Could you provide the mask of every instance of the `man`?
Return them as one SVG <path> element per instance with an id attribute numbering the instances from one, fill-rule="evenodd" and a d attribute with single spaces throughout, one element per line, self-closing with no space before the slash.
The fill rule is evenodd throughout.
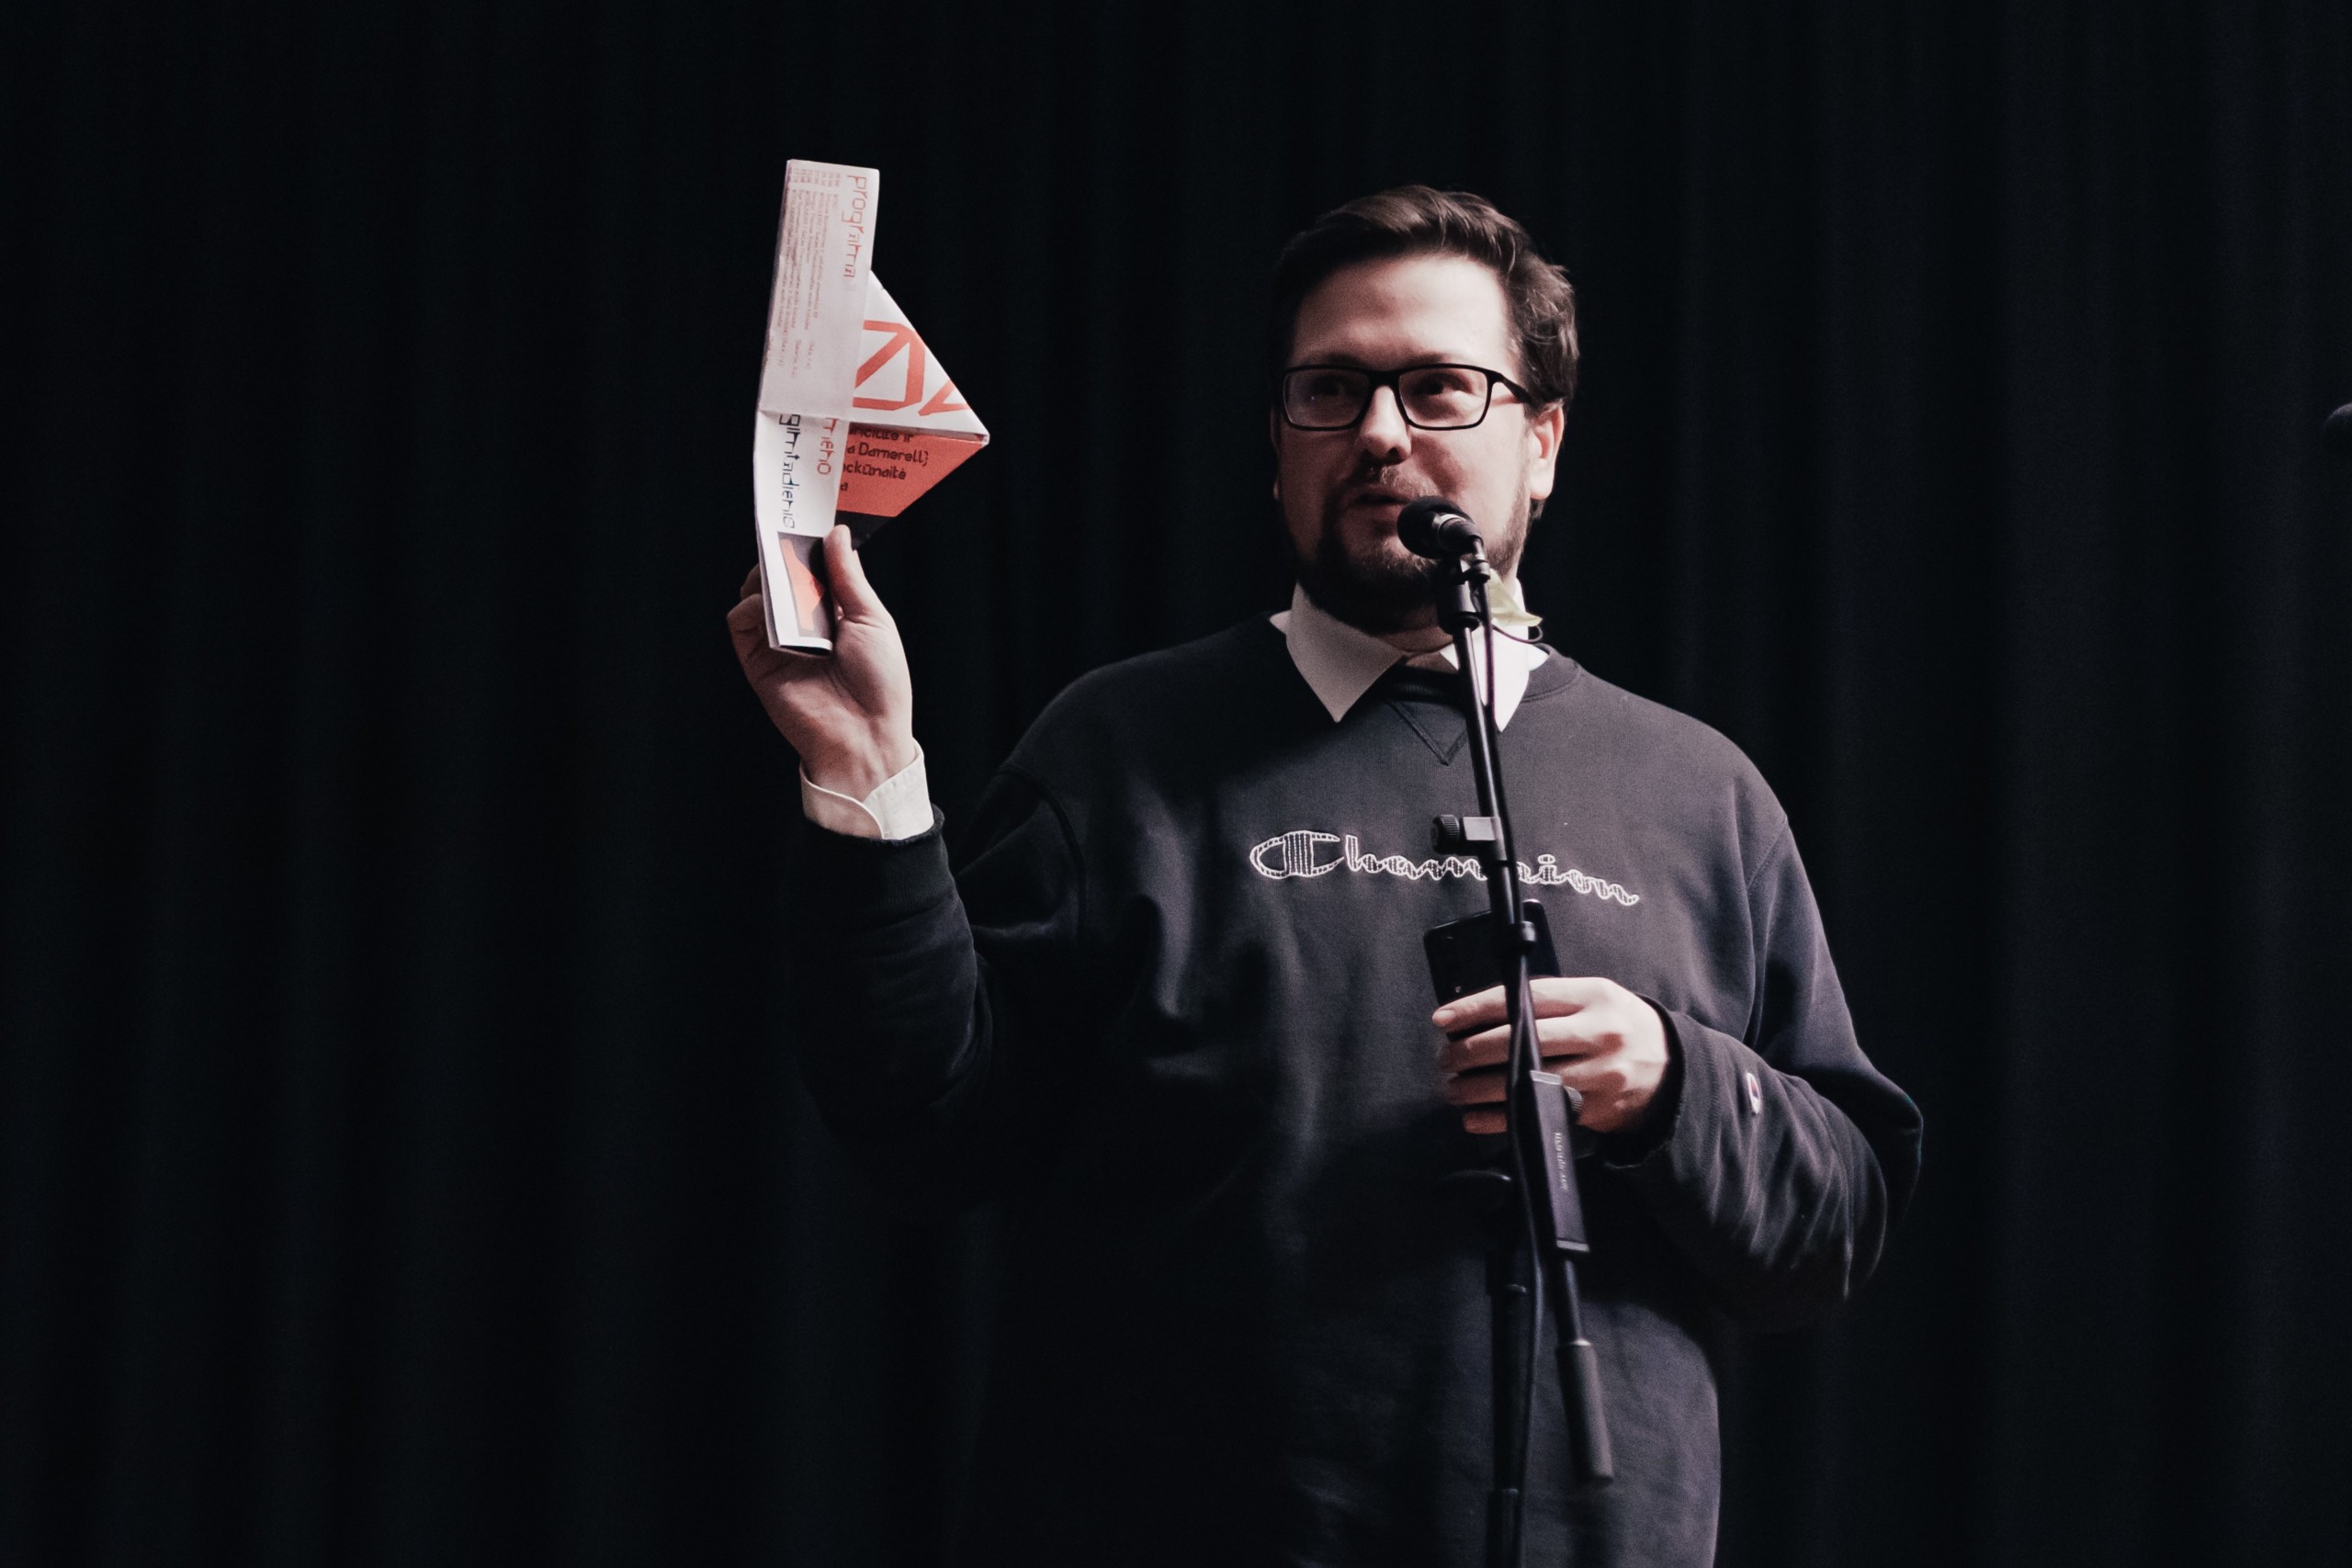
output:
<path id="1" fill-rule="evenodd" d="M 1481 1231 L 1440 1193 L 1441 1178 L 1493 1157 L 1504 1043 L 1498 990 L 1430 1015 L 1420 934 L 1487 906 L 1469 863 L 1425 852 L 1430 814 L 1472 806 L 1464 739 L 1425 568 L 1395 537 L 1403 502 L 1442 493 L 1487 526 L 1505 604 L 1529 524 L 1550 493 L 1576 365 L 1573 295 L 1518 225 L 1476 197 L 1408 186 L 1342 207 L 1295 239 L 1278 262 L 1271 342 L 1275 488 L 1300 577 L 1288 612 L 1083 677 L 1044 713 L 984 795 L 951 873 L 910 727 L 910 676 L 895 629 L 839 529 L 826 553 L 842 632 L 831 660 L 769 652 L 756 598 L 729 617 L 747 675 L 801 760 L 807 841 L 793 888 L 805 1075 L 831 1124 L 876 1182 L 924 1208 L 1001 1197 L 1012 1220 L 1008 1281 L 965 1535 L 967 1561 L 995 1564 L 1476 1564 L 1489 1471 L 1488 1337 Z M 1697 1566 L 1712 1562 L 1719 1469 L 1713 1352 L 1721 1323 L 1790 1325 L 1835 1309 L 1868 1278 L 1917 1170 L 1917 1113 L 1859 1051 L 1784 815 L 1744 756 L 1705 727 L 1606 684 L 1539 645 L 1507 641 L 1492 672 L 1519 846 L 1572 977 L 1536 983 L 1543 1052 L 1581 1096 L 1597 1147 L 1581 1168 L 1593 1250 L 1581 1274 L 1615 1448 L 1615 1483 L 1573 1495 L 1547 1347 L 1529 1487 L 1528 1562 Z"/>

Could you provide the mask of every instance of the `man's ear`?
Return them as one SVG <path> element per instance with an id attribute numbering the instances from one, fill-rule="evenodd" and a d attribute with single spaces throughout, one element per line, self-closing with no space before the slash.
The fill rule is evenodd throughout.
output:
<path id="1" fill-rule="evenodd" d="M 1269 442 L 1275 459 L 1272 485 L 1272 497 L 1278 503 L 1281 500 L 1280 477 L 1281 435 L 1282 423 L 1278 412 L 1270 407 L 1267 415 Z"/>
<path id="2" fill-rule="evenodd" d="M 1555 489 L 1557 461 L 1565 428 L 1565 405 L 1556 403 L 1529 417 L 1528 440 L 1527 484 L 1530 501 L 1540 503 L 1547 500 Z"/>

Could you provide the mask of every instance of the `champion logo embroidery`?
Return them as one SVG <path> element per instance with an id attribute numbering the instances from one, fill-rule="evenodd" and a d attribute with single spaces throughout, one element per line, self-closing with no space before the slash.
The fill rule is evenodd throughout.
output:
<path id="1" fill-rule="evenodd" d="M 1455 855 L 1412 860 L 1401 854 L 1366 855 L 1355 835 L 1296 829 L 1265 840 L 1249 852 L 1249 863 L 1258 874 L 1271 880 L 1315 877 L 1343 870 L 1352 874 L 1396 876 L 1416 881 L 1463 877 L 1485 881 L 1484 867 L 1475 859 Z M 1618 884 L 1590 875 L 1576 868 L 1560 868 L 1555 856 L 1543 853 L 1532 869 L 1522 861 L 1519 865 L 1520 880 L 1528 886 L 1566 886 L 1577 893 L 1632 907 L 1642 897 Z"/>

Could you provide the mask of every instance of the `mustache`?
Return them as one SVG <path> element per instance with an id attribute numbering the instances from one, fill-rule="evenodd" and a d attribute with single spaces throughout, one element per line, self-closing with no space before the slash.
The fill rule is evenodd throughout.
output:
<path id="1" fill-rule="evenodd" d="M 1402 502 L 1408 502 L 1431 492 L 1423 486 L 1405 482 L 1396 470 L 1396 466 L 1367 460 L 1360 463 L 1330 493 L 1333 503 L 1343 505 L 1368 491 L 1375 491 Z"/>
<path id="2" fill-rule="evenodd" d="M 1369 500 L 1404 503 L 1433 492 L 1427 485 L 1405 481 L 1390 465 L 1363 465 L 1326 493 L 1320 509 L 1327 532 L 1336 525 L 1347 507 Z"/>

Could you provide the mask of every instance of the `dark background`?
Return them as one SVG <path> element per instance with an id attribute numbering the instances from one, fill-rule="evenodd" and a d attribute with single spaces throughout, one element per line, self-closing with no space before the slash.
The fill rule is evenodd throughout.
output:
<path id="1" fill-rule="evenodd" d="M 748 455 L 774 222 L 788 155 L 879 165 L 878 266 L 996 436 L 870 552 L 910 640 L 935 793 L 954 819 L 1034 712 L 1077 672 L 1282 603 L 1255 357 L 1266 271 L 1282 238 L 1337 200 L 1408 178 L 1478 188 L 1526 220 L 1579 284 L 1587 361 L 1555 505 L 1525 569 L 1556 639 L 1601 674 L 1718 725 L 1754 755 L 1796 819 L 1866 1045 L 1928 1113 L 1926 1184 L 1882 1280 L 1841 1325 L 1754 1345 L 1727 1392 L 1726 1564 L 2342 1563 L 2352 1550 L 2347 1388 L 2346 763 L 2352 763 L 2352 473 L 2321 459 L 2319 421 L 2352 393 L 2352 10 L 2312 4 L 1108 7 L 596 4 L 107 5 L 0 7 L 0 263 L 7 344 L 1 384 L 0 1562 L 926 1563 L 943 1532 L 987 1325 L 988 1225 L 894 1226 L 845 1172 L 794 1081 L 775 970 L 793 762 L 741 682 L 720 622 L 751 555 Z"/>

